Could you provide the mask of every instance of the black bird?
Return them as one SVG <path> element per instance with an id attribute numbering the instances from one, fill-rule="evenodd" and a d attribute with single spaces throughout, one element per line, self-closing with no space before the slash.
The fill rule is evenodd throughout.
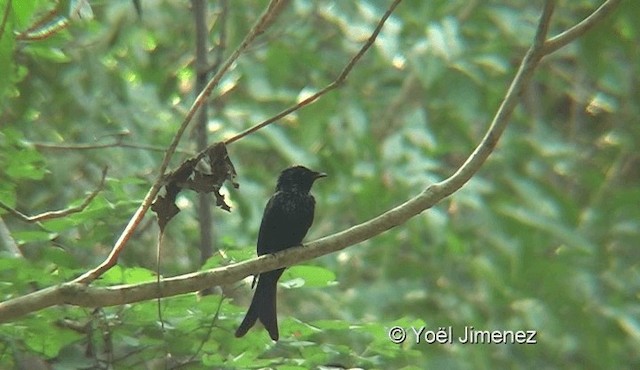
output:
<path id="1" fill-rule="evenodd" d="M 315 206 L 315 199 L 309 192 L 315 180 L 327 175 L 323 173 L 314 171 L 302 166 L 293 166 L 282 171 L 278 179 L 274 195 L 270 199 L 265 208 L 259 232 L 257 244 L 257 252 L 258 256 L 274 253 L 289 248 L 300 245 L 313 221 Z M 276 309 L 276 301 L 277 283 L 285 269 L 283 268 L 263 273 L 258 276 L 257 287 L 247 314 L 235 333 L 236 338 L 244 336 L 259 319 L 269 333 L 270 337 L 276 342 L 279 338 Z"/>

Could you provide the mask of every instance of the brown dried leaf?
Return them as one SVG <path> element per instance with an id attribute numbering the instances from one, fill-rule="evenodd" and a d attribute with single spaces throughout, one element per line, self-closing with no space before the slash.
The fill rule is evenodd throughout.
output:
<path id="1" fill-rule="evenodd" d="M 235 180 L 237 174 L 228 154 L 224 143 L 219 142 L 212 145 L 197 156 L 184 161 L 178 168 L 167 176 L 165 187 L 166 192 L 165 196 L 158 196 L 152 206 L 152 210 L 157 214 L 159 225 L 162 231 L 166 225 L 180 210 L 175 203 L 177 196 L 184 188 L 201 193 L 212 193 L 216 198 L 216 205 L 225 211 L 230 211 L 230 206 L 225 202 L 224 197 L 219 191 L 225 181 L 229 181 L 235 189 L 240 186 Z"/>

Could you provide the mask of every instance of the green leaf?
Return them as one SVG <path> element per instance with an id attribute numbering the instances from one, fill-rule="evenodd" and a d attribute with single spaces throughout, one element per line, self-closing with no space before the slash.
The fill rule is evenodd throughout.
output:
<path id="1" fill-rule="evenodd" d="M 30 231 L 21 231 L 13 232 L 12 235 L 18 243 L 23 244 L 35 242 L 48 241 L 55 239 L 58 234 L 45 231 L 37 230 L 32 230 Z"/>
<path id="2" fill-rule="evenodd" d="M 31 19 L 38 5 L 38 1 L 17 1 L 12 3 L 12 8 L 15 18 L 17 22 L 20 27 L 26 27 L 28 23 Z M 4 3 L 6 3 L 6 0 L 3 3 L 3 10 L 4 8 Z M 10 20 L 13 17 L 9 17 Z"/>
<path id="3" fill-rule="evenodd" d="M 52 47 L 46 47 L 34 47 L 27 49 L 29 53 L 33 54 L 35 57 L 55 63 L 63 63 L 71 61 L 70 57 L 66 55 L 64 51 L 58 48 Z"/>
<path id="4" fill-rule="evenodd" d="M 3 71 L 3 78 L 0 78 L 0 100 L 4 100 L 9 93 L 14 87 L 14 84 L 19 81 L 19 77 L 17 73 L 17 68 L 13 60 L 13 56 L 15 45 L 15 36 L 13 32 L 13 23 L 11 20 L 12 17 L 8 17 L 1 36 L 0 39 L 0 67 Z M 6 7 L 2 6 L 2 13 Z M 23 3 L 21 0 L 16 3 Z"/>
<path id="5" fill-rule="evenodd" d="M 125 268 L 121 266 L 115 266 L 100 276 L 100 283 L 106 285 L 129 284 L 133 284 L 154 281 L 156 280 L 156 275 L 153 271 L 140 267 L 135 267 Z"/>
<path id="6" fill-rule="evenodd" d="M 14 151 L 8 159 L 8 163 L 5 164 L 5 172 L 11 177 L 15 179 L 22 179 L 41 180 L 46 172 L 46 168 L 44 166 L 44 159 L 41 154 L 31 148 L 25 147 L 15 151 Z"/>
<path id="7" fill-rule="evenodd" d="M 331 270 L 317 266 L 301 265 L 297 265 L 287 269 L 280 280 L 281 284 L 289 288 L 295 288 L 303 286 L 314 287 L 322 287 L 336 284 L 336 275 Z"/>
<path id="8" fill-rule="evenodd" d="M 0 201 L 2 202 L 10 207 L 15 207 L 16 203 L 16 196 L 15 185 L 8 182 L 0 182 Z M 0 208 L 0 214 L 3 214 L 7 212 L 6 210 Z"/>
<path id="9" fill-rule="evenodd" d="M 134 267 L 130 268 L 126 268 L 123 275 L 124 278 L 123 283 L 128 284 L 133 284 L 147 282 L 156 280 L 156 273 L 150 270 L 140 267 Z"/>
<path id="10" fill-rule="evenodd" d="M 61 349 L 74 343 L 84 337 L 79 333 L 68 329 L 64 329 L 55 324 L 58 319 L 53 312 L 38 314 L 20 322 L 21 329 L 20 338 L 29 349 L 35 352 L 43 355 L 47 360 L 56 357 Z"/>
<path id="11" fill-rule="evenodd" d="M 349 329 L 351 325 L 347 322 L 342 320 L 318 320 L 311 323 L 311 324 L 319 329 L 324 330 L 345 330 Z"/>
<path id="12" fill-rule="evenodd" d="M 252 248 L 246 247 L 248 248 L 228 249 L 224 251 L 227 256 L 233 261 L 242 261 L 256 257 L 256 253 L 254 248 Z"/>

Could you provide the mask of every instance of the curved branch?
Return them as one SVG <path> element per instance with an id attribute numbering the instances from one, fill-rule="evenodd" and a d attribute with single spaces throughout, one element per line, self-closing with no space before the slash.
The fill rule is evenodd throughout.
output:
<path id="1" fill-rule="evenodd" d="M 170 161 L 184 132 L 198 109 L 208 97 L 230 67 L 257 36 L 263 33 L 274 21 L 290 1 L 286 0 L 272 0 L 267 8 L 240 45 L 220 68 L 200 93 L 192 105 L 166 152 L 157 179 L 143 199 L 141 204 L 132 217 L 112 249 L 108 257 L 98 266 L 75 279 L 74 282 L 87 284 L 94 280 L 106 271 L 115 265 L 120 254 L 133 233 L 150 207 L 163 185 L 164 175 Z M 376 27 L 371 36 L 360 51 L 347 65 L 336 80 L 322 90 L 301 102 L 266 121 L 251 128 L 226 141 L 229 144 L 279 119 L 303 106 L 311 103 L 322 95 L 338 86 L 342 83 L 355 64 L 374 42 L 384 23 L 401 0 L 395 0 Z"/>
<path id="2" fill-rule="evenodd" d="M 230 284 L 248 276 L 310 260 L 331 253 L 372 238 L 404 222 L 428 209 L 463 186 L 487 159 L 505 128 L 522 92 L 526 87 L 542 57 L 548 52 L 544 41 L 555 1 L 547 0 L 545 4 L 534 42 L 521 63 L 518 71 L 484 138 L 462 166 L 450 177 L 442 182 L 431 185 L 419 194 L 400 205 L 368 221 L 338 233 L 271 255 L 267 255 L 231 265 L 200 272 L 188 274 L 162 280 L 159 285 L 155 281 L 134 285 L 126 285 L 103 288 L 90 287 L 76 282 L 66 283 L 19 297 L 0 303 L 0 322 L 7 322 L 32 312 L 55 305 L 69 304 L 87 307 L 100 307 L 118 305 L 142 301 L 160 297 L 167 297 L 196 291 L 216 285 Z"/>
<path id="3" fill-rule="evenodd" d="M 6 27 L 10 11 L 11 11 L 12 4 L 12 0 L 8 0 L 5 6 L 5 8 L 3 14 L 2 19 L 0 22 L 0 40 L 4 35 L 4 34 Z"/>
<path id="4" fill-rule="evenodd" d="M 101 144 L 84 144 L 80 143 L 68 144 L 54 144 L 42 142 L 33 142 L 31 143 L 36 149 L 44 151 L 50 150 L 53 151 L 78 151 L 99 150 L 107 148 L 124 148 L 142 150 L 154 152 L 164 152 L 166 148 L 158 146 L 141 144 L 137 144 L 124 142 L 119 139 L 113 142 Z M 193 152 L 186 150 L 177 149 L 175 152 L 187 155 L 193 155 Z"/>
<path id="5" fill-rule="evenodd" d="M 225 144 L 230 144 L 267 126 L 297 110 L 314 102 L 323 95 L 335 89 L 343 84 L 349 74 L 356 64 L 374 43 L 386 21 L 397 6 L 403 0 L 395 0 L 389 7 L 379 21 L 371 35 L 355 56 L 349 61 L 335 80 L 319 91 L 307 97 L 298 103 L 284 110 L 272 117 L 241 132 L 226 140 Z"/>
<path id="6" fill-rule="evenodd" d="M 267 8 L 249 32 L 241 43 L 224 63 L 199 94 L 190 108 L 166 151 L 155 182 L 142 200 L 141 204 L 132 217 L 113 247 L 109 255 L 101 264 L 77 278 L 74 282 L 87 284 L 91 282 L 115 265 L 120 254 L 157 196 L 163 185 L 164 177 L 170 161 L 177 149 L 178 144 L 183 134 L 200 106 L 202 106 L 213 90 L 219 83 L 226 72 L 235 62 L 243 51 L 269 26 L 288 3 L 288 0 L 271 0 Z"/>
<path id="7" fill-rule="evenodd" d="M 463 166 L 451 177 L 443 183 L 432 185 L 420 194 L 401 205 L 369 221 L 334 235 L 310 243 L 305 247 L 294 248 L 269 256 L 264 256 L 244 262 L 203 272 L 163 280 L 159 286 L 154 282 L 139 285 L 104 288 L 93 288 L 73 283 L 64 284 L 37 292 L 0 304 L 0 320 L 8 320 L 25 311 L 24 306 L 31 306 L 32 310 L 63 303 L 80 305 L 101 306 L 114 305 L 150 299 L 154 297 L 181 294 L 206 287 L 233 282 L 253 274 L 267 271 L 307 260 L 342 249 L 373 237 L 395 226 L 399 225 L 432 206 L 461 187 L 481 165 L 494 147 L 501 132 L 496 122 L 505 126 L 510 112 L 500 114 L 506 109 L 513 110 L 514 104 L 506 104 L 516 99 L 516 92 L 522 91 L 522 84 L 529 79 L 521 78 L 526 70 L 530 76 L 533 71 L 530 58 L 525 58 L 508 94 L 485 138 Z M 527 57 L 535 54 L 528 52 Z"/>
<path id="8" fill-rule="evenodd" d="M 61 210 L 43 212 L 43 213 L 33 216 L 28 216 L 12 208 L 0 201 L 0 208 L 7 210 L 11 214 L 20 219 L 21 221 L 29 223 L 34 223 L 68 216 L 72 214 L 82 212 L 104 188 L 108 167 L 104 167 L 99 185 L 86 197 L 80 205 L 66 208 Z"/>
<path id="9" fill-rule="evenodd" d="M 607 0 L 595 11 L 586 18 L 568 30 L 560 34 L 549 39 L 545 43 L 544 50 L 545 54 L 550 54 L 565 46 L 584 34 L 600 22 L 617 8 L 621 1 L 622 0 Z"/>

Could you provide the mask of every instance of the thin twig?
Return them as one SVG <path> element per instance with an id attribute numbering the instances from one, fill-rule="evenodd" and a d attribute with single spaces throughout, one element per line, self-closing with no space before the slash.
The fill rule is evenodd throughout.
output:
<path id="1" fill-rule="evenodd" d="M 0 201 L 0 207 L 8 211 L 13 215 L 23 221 L 29 223 L 35 223 L 48 220 L 65 217 L 71 214 L 82 212 L 100 192 L 103 189 L 107 172 L 107 166 L 102 171 L 102 176 L 99 184 L 83 201 L 80 205 L 73 207 L 69 207 L 62 210 L 49 211 L 33 216 L 28 216 L 12 208 Z"/>
<path id="2" fill-rule="evenodd" d="M 231 66 L 256 38 L 265 31 L 282 9 L 282 6 L 288 1 L 282 0 L 272 0 L 266 10 L 241 43 L 227 60 L 223 64 L 195 100 L 177 131 L 165 154 L 159 173 L 164 174 L 179 142 L 184 132 L 188 126 L 196 112 L 208 98 L 213 90 L 219 83 L 224 75 Z"/>
<path id="3" fill-rule="evenodd" d="M 143 199 L 141 204 L 132 217 L 112 248 L 110 253 L 104 261 L 96 267 L 75 279 L 74 282 L 88 284 L 115 265 L 120 254 L 157 196 L 163 185 L 165 173 L 181 139 L 186 129 L 197 111 L 208 98 L 213 90 L 219 83 L 226 72 L 255 39 L 259 35 L 264 32 L 266 28 L 281 11 L 285 0 L 272 0 L 267 8 L 249 32 L 245 38 L 232 54 L 225 62 L 194 101 L 166 151 L 158 172 L 158 177 Z"/>
<path id="4" fill-rule="evenodd" d="M 207 328 L 207 332 L 200 342 L 200 344 L 193 354 L 186 362 L 187 363 L 195 360 L 202 350 L 204 346 L 209 340 L 214 327 L 219 318 L 222 306 L 225 299 L 224 294 L 221 294 L 220 296 L 218 305 L 215 313 L 211 319 L 209 324 Z"/>
<path id="5" fill-rule="evenodd" d="M 595 11 L 586 18 L 568 30 L 547 40 L 544 46 L 544 53 L 548 55 L 567 45 L 568 44 L 584 34 L 596 25 L 601 22 L 601 20 L 607 16 L 617 8 L 621 0 L 607 0 Z"/>
<path id="6" fill-rule="evenodd" d="M 43 40 L 54 35 L 59 31 L 68 27 L 70 23 L 67 17 L 59 16 L 60 10 L 56 7 L 42 16 L 26 30 L 16 35 L 16 40 L 27 41 L 36 41 Z M 57 18 L 59 19 L 53 24 L 51 23 Z"/>
<path id="7" fill-rule="evenodd" d="M 272 117 L 234 136 L 226 140 L 224 144 L 228 145 L 244 137 L 253 133 L 303 107 L 312 103 L 325 94 L 343 84 L 349 74 L 355 65 L 373 44 L 385 23 L 388 18 L 397 6 L 403 0 L 395 0 L 387 10 L 376 26 L 373 32 L 366 42 L 359 51 L 347 64 L 335 80 L 324 88 L 295 105 L 284 110 Z"/>
<path id="8" fill-rule="evenodd" d="M 523 90 L 525 89 L 542 57 L 548 51 L 540 40 L 544 40 L 555 1 L 547 1 L 536 34 L 536 40 L 524 58 L 514 79 L 484 138 L 467 160 L 451 177 L 441 182 L 430 186 L 419 194 L 400 205 L 370 220 L 343 231 L 308 243 L 302 246 L 292 248 L 270 255 L 266 255 L 238 263 L 205 271 L 165 279 L 158 284 L 154 281 L 147 283 L 99 288 L 71 282 L 48 288 L 0 303 L 0 322 L 6 322 L 44 308 L 62 304 L 70 304 L 86 307 L 103 307 L 131 303 L 192 292 L 213 286 L 233 283 L 248 276 L 306 261 L 331 253 L 372 238 L 404 222 L 428 209 L 464 185 L 473 174 L 477 172 L 495 146 L 509 119 Z"/>
<path id="9" fill-rule="evenodd" d="M 7 24 L 9 14 L 11 10 L 12 4 L 12 0 L 8 0 L 5 6 L 5 7 L 2 20 L 0 24 L 0 40 L 4 36 L 5 28 Z"/>
<path id="10" fill-rule="evenodd" d="M 525 56 L 500 106 L 497 111 L 487 132 L 480 143 L 459 169 L 450 178 L 431 186 L 438 189 L 443 188 L 446 197 L 462 187 L 477 171 L 494 149 L 501 135 L 508 124 L 512 113 L 519 102 L 523 91 L 527 86 L 539 62 L 544 55 L 544 38 L 548 29 L 550 17 L 556 2 L 547 0 L 531 47 Z"/>
<path id="11" fill-rule="evenodd" d="M 212 63 L 208 72 L 216 73 L 222 64 L 224 53 L 226 49 L 227 43 L 228 0 L 219 0 L 220 7 L 221 9 L 219 14 L 217 23 L 219 24 L 218 38 L 218 42 L 215 48 L 215 53 L 214 62 Z"/>
<path id="12" fill-rule="evenodd" d="M 24 257 L 22 253 L 17 244 L 13 238 L 3 219 L 0 216 L 0 244 L 4 245 L 5 249 L 13 256 L 17 258 L 21 258 Z"/>
<path id="13" fill-rule="evenodd" d="M 37 142 L 35 143 L 31 143 L 37 150 L 54 150 L 63 151 L 65 150 L 74 151 L 97 150 L 107 148 L 126 148 L 159 152 L 163 152 L 166 150 L 164 147 L 140 144 L 132 144 L 119 141 L 116 141 L 111 143 L 97 144 L 63 144 L 41 143 Z M 188 155 L 193 155 L 193 152 L 185 150 L 177 149 L 175 152 Z"/>

